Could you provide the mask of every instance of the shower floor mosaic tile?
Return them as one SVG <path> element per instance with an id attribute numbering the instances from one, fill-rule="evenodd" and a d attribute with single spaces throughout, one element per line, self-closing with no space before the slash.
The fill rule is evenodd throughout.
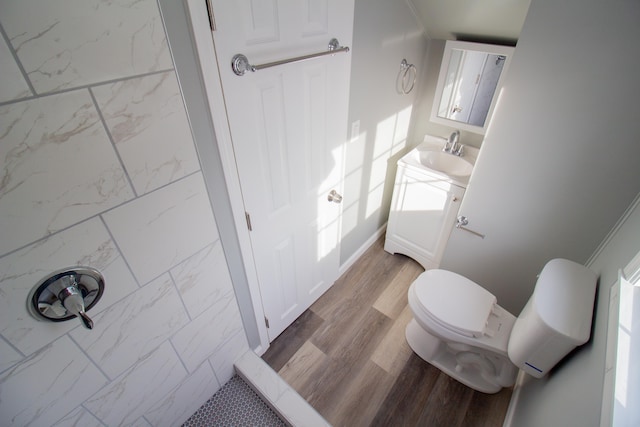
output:
<path id="1" fill-rule="evenodd" d="M 278 416 L 239 376 L 235 375 L 199 409 L 186 421 L 183 427 L 241 426 L 260 426 L 264 427 L 287 426 Z"/>

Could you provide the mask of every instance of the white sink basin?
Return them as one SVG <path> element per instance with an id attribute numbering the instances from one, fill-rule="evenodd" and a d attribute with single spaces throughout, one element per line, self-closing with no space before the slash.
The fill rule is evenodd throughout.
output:
<path id="1" fill-rule="evenodd" d="M 472 173 L 473 165 L 463 157 L 456 156 L 442 151 L 426 151 L 418 150 L 419 162 L 425 167 L 439 171 L 451 176 L 460 177 L 467 177 Z"/>

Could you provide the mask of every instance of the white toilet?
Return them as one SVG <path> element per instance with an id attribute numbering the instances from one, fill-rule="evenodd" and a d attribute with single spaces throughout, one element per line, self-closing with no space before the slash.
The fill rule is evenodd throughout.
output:
<path id="1" fill-rule="evenodd" d="M 533 294 L 517 318 L 497 304 L 496 298 L 489 292 L 469 279 L 452 272 L 438 269 L 425 271 L 412 284 L 408 292 L 408 301 L 414 317 L 406 328 L 406 340 L 416 354 L 463 384 L 484 393 L 497 393 L 501 388 L 513 386 L 519 368 L 537 378 L 542 377 L 576 346 L 586 343 L 589 339 L 597 277 L 591 270 L 579 264 L 563 259 L 553 259 L 546 264 L 539 276 Z"/>

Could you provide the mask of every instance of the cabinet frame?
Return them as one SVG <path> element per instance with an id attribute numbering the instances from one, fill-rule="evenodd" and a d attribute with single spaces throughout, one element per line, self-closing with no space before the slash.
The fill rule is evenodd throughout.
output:
<path id="1" fill-rule="evenodd" d="M 384 249 L 391 254 L 400 253 L 406 255 L 417 261 L 426 269 L 438 268 L 455 221 L 465 189 L 449 182 L 441 176 L 423 169 L 410 166 L 400 161 L 397 170 L 386 234 Z"/>

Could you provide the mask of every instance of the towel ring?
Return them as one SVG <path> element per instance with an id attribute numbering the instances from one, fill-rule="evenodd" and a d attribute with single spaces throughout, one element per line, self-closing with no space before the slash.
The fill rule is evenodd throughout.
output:
<path id="1" fill-rule="evenodd" d="M 406 59 L 403 59 L 400 64 L 400 69 L 396 81 L 396 89 L 399 94 L 408 94 L 413 90 L 417 76 L 417 69 L 413 64 L 409 64 Z"/>

